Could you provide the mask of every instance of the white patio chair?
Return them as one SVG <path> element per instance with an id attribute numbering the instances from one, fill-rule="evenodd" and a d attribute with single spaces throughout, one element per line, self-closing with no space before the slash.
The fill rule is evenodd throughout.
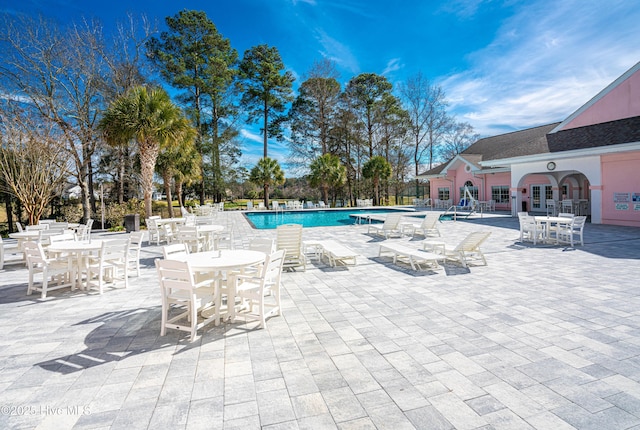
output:
<path id="1" fill-rule="evenodd" d="M 213 250 L 226 249 L 235 249 L 235 234 L 236 226 L 235 221 L 231 221 L 226 227 L 223 231 L 214 233 L 213 242 Z"/>
<path id="2" fill-rule="evenodd" d="M 190 336 L 190 343 L 196 339 L 198 330 L 211 323 L 216 323 L 220 317 L 220 294 L 216 282 L 212 279 L 196 282 L 195 277 L 188 264 L 181 261 L 156 259 L 155 263 L 160 283 L 162 303 L 161 336 L 165 336 L 167 328 L 188 332 Z M 215 305 L 215 311 L 208 317 L 199 319 L 199 312 L 203 309 Z M 177 315 L 172 315 L 175 309 L 179 310 Z"/>
<path id="3" fill-rule="evenodd" d="M 574 237 L 577 236 L 580 241 L 580 245 L 584 246 L 584 241 L 583 237 L 584 227 L 586 223 L 586 216 L 576 216 L 571 224 L 559 227 L 557 234 L 559 240 L 570 243 L 573 248 L 574 244 Z"/>
<path id="4" fill-rule="evenodd" d="M 24 231 L 24 229 L 21 223 L 19 222 L 15 222 L 16 227 L 18 232 L 20 232 Z"/>
<path id="5" fill-rule="evenodd" d="M 40 230 L 40 232 L 38 240 L 45 248 L 51 244 L 51 238 L 54 236 L 60 235 L 68 233 L 73 233 L 68 230 L 50 228 L 45 230 Z"/>
<path id="6" fill-rule="evenodd" d="M 156 222 L 157 218 L 151 217 L 146 219 L 146 223 L 148 232 L 149 232 L 148 241 L 149 245 L 152 241 L 156 241 L 156 245 L 160 245 L 160 241 L 166 241 L 168 245 L 173 239 L 173 233 L 171 229 L 168 225 L 164 224 L 161 225 Z"/>
<path id="7" fill-rule="evenodd" d="M 90 239 L 92 228 L 94 221 L 93 219 L 88 219 L 86 223 L 87 224 L 80 224 L 77 229 L 76 227 L 76 232 L 77 240 L 81 241 L 90 240 Z"/>
<path id="8" fill-rule="evenodd" d="M 271 316 L 281 314 L 280 291 L 281 274 L 285 260 L 285 250 L 281 249 L 269 255 L 268 254 L 259 276 L 239 275 L 236 276 L 236 296 L 242 299 L 249 308 L 248 312 L 239 314 L 245 318 L 259 320 L 261 329 L 266 327 L 266 319 Z"/>
<path id="9" fill-rule="evenodd" d="M 249 243 L 249 250 L 255 250 L 263 252 L 268 255 L 276 251 L 276 245 L 274 240 L 270 238 L 253 238 Z"/>
<path id="10" fill-rule="evenodd" d="M 87 290 L 94 286 L 98 288 L 100 294 L 103 294 L 104 288 L 107 284 L 115 288 L 120 282 L 127 289 L 128 283 L 129 246 L 130 238 L 125 239 L 112 239 L 104 241 L 97 256 L 92 256 L 88 258 L 87 271 Z"/>
<path id="11" fill-rule="evenodd" d="M 185 256 L 189 254 L 189 249 L 187 245 L 183 243 L 176 243 L 172 244 L 166 245 L 162 247 L 163 259 L 171 259 L 177 257 L 181 257 Z"/>
<path id="12" fill-rule="evenodd" d="M 0 235 L 0 270 L 3 269 L 4 265 L 10 265 L 24 263 L 24 255 L 16 242 L 4 242 Z"/>
<path id="13" fill-rule="evenodd" d="M 189 252 L 192 253 L 200 252 L 204 250 L 204 238 L 198 231 L 197 226 L 189 226 L 183 225 L 177 227 L 176 240 L 184 244 L 189 248 Z"/>
<path id="14" fill-rule="evenodd" d="M 144 231 L 138 231 L 134 232 L 131 232 L 129 236 L 130 240 L 128 252 L 128 258 L 129 262 L 128 267 L 130 271 L 135 271 L 135 276 L 138 277 L 140 276 L 140 256 L 144 235 Z"/>
<path id="15" fill-rule="evenodd" d="M 544 240 L 546 233 L 543 225 L 537 223 L 534 217 L 529 215 L 525 212 L 518 213 L 520 228 L 520 242 L 529 241 L 536 245 L 538 240 Z"/>
<path id="16" fill-rule="evenodd" d="M 72 258 L 47 258 L 44 250 L 41 244 L 35 242 L 29 241 L 24 243 L 23 247 L 29 273 L 27 295 L 31 295 L 33 291 L 40 291 L 42 299 L 46 298 L 48 292 L 50 291 L 68 287 L 74 290 L 76 285 L 76 269 Z M 38 273 L 42 275 L 42 281 L 38 287 L 35 282 L 35 277 Z M 56 282 L 53 286 L 49 284 Z"/>
<path id="17" fill-rule="evenodd" d="M 45 224 L 29 225 L 24 228 L 27 231 L 48 230 L 50 226 L 49 223 L 43 223 Z"/>
<path id="18" fill-rule="evenodd" d="M 306 259 L 302 245 L 302 225 L 298 224 L 284 224 L 276 227 L 276 250 L 285 250 L 286 252 L 284 267 L 294 269 L 301 266 L 303 267 L 303 271 L 306 271 Z"/>

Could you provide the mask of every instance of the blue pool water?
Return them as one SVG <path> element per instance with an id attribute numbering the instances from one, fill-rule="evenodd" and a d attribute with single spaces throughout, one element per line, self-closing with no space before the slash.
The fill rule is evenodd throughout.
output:
<path id="1" fill-rule="evenodd" d="M 366 214 L 370 213 L 383 215 L 392 212 L 397 212 L 397 210 L 381 209 L 339 209 L 337 210 L 312 210 L 290 211 L 281 211 L 275 212 L 271 211 L 243 213 L 249 221 L 256 229 L 272 229 L 283 224 L 301 224 L 305 227 L 337 226 L 344 225 L 351 225 L 355 223 L 356 218 L 350 216 L 350 214 Z"/>

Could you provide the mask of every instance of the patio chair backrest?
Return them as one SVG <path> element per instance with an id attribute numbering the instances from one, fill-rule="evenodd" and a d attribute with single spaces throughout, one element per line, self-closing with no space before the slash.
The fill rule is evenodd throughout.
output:
<path id="1" fill-rule="evenodd" d="M 428 213 L 424 218 L 421 223 L 420 227 L 423 229 L 433 229 L 436 225 L 440 218 L 440 214 L 436 213 Z"/>
<path id="2" fill-rule="evenodd" d="M 403 215 L 400 213 L 391 213 L 386 216 L 386 217 L 383 224 L 383 229 L 387 230 L 388 229 L 396 229 L 401 220 Z"/>
<path id="3" fill-rule="evenodd" d="M 490 236 L 491 232 L 484 232 L 472 232 L 456 246 L 455 251 L 469 252 L 477 250 L 482 243 Z"/>

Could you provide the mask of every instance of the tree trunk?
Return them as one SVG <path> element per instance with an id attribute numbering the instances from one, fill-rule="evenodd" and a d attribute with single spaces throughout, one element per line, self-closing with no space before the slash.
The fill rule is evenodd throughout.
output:
<path id="1" fill-rule="evenodd" d="M 175 185 L 176 197 L 180 207 L 184 207 L 184 204 L 182 192 L 182 181 L 175 180 Z"/>
<path id="2" fill-rule="evenodd" d="M 5 204 L 6 212 L 8 227 L 8 233 L 12 233 L 14 230 L 13 214 L 11 200 L 11 195 L 7 193 L 4 193 L 5 199 Z"/>
<path id="3" fill-rule="evenodd" d="M 265 208 L 269 209 L 269 186 L 268 184 L 264 184 L 264 189 L 263 187 L 264 195 L 264 200 Z"/>
<path id="4" fill-rule="evenodd" d="M 264 128 L 263 133 L 264 149 L 264 153 L 263 157 L 266 159 L 268 155 L 268 142 L 267 138 L 268 132 L 268 104 L 266 98 L 264 101 L 264 118 L 263 124 Z"/>
<path id="5" fill-rule="evenodd" d="M 168 209 L 169 218 L 173 218 L 174 217 L 172 201 L 171 188 L 171 176 L 166 174 L 163 177 L 164 188 L 165 192 Z"/>
<path id="6" fill-rule="evenodd" d="M 146 219 L 152 216 L 152 204 L 153 182 L 154 169 L 159 150 L 159 146 L 152 142 L 139 142 L 140 153 L 141 173 L 141 177 L 144 199 Z"/>

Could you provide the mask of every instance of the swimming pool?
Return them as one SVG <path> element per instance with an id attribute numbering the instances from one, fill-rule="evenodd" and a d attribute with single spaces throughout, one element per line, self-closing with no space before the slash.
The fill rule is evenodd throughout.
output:
<path id="1" fill-rule="evenodd" d="M 355 218 L 350 216 L 350 214 L 379 214 L 383 215 L 392 212 L 398 212 L 398 210 L 390 209 L 324 209 L 313 210 L 288 211 L 258 211 L 243 213 L 251 225 L 257 229 L 273 229 L 282 224 L 300 224 L 304 227 L 313 227 L 332 226 L 351 225 L 355 223 Z M 411 211 L 401 211 L 409 214 L 414 213 Z"/>

